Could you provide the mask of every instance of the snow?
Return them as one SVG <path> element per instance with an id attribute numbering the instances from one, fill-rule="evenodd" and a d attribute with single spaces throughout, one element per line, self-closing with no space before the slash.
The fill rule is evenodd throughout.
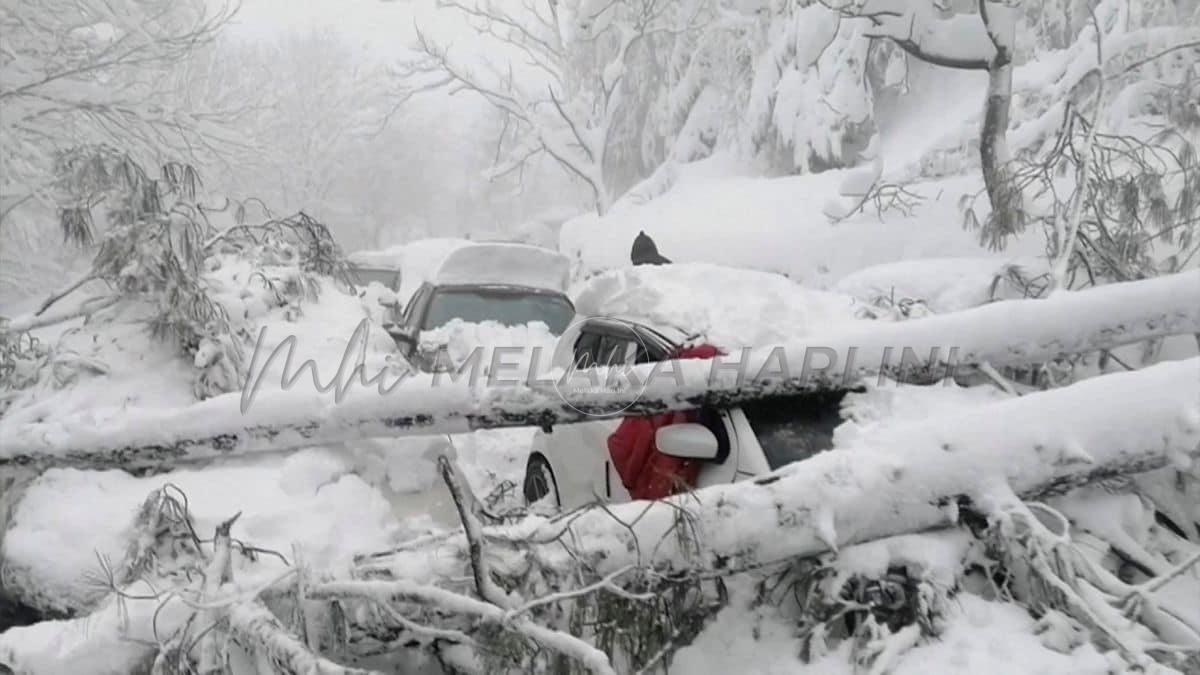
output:
<path id="1" fill-rule="evenodd" d="M 867 301 L 877 298 L 886 298 L 897 302 L 903 299 L 921 300 L 934 313 L 952 312 L 981 305 L 991 301 L 1023 298 L 1025 294 L 1006 275 L 1015 268 L 1025 279 L 1034 277 L 1045 272 L 1045 261 L 1035 258 L 1005 259 L 990 257 L 964 257 L 960 258 L 929 258 L 901 261 L 868 267 L 843 277 L 835 286 L 836 290 Z"/>
<path id="2" fill-rule="evenodd" d="M 613 316 L 647 322 L 652 326 L 672 327 L 687 335 L 702 335 L 704 340 L 718 346 L 736 348 L 780 343 L 854 320 L 857 301 L 851 296 L 809 289 L 779 274 L 700 263 L 682 263 L 673 265 L 628 267 L 602 273 L 589 279 L 572 291 L 579 316 Z"/>
<path id="3" fill-rule="evenodd" d="M 347 257 L 352 261 L 367 264 L 376 264 L 399 268 L 402 274 L 400 291 L 396 295 L 404 304 L 424 282 L 433 280 L 437 272 L 447 257 L 457 249 L 474 244 L 470 240 L 455 238 L 431 238 L 423 239 L 377 251 L 358 251 Z"/>
<path id="4" fill-rule="evenodd" d="M 1194 333 L 1200 318 L 1200 270 L 1059 295 L 1045 300 L 1016 300 L 908 322 L 848 321 L 777 347 L 764 344 L 740 359 L 738 368 L 716 371 L 708 361 L 692 360 L 676 363 L 681 386 L 666 376 L 650 379 L 651 364 L 633 369 L 645 386 L 644 395 L 686 404 L 687 396 L 718 388 L 735 389 L 748 374 L 779 371 L 781 358 L 792 364 L 806 364 L 814 347 L 838 357 L 837 365 L 820 369 L 824 377 L 835 377 L 846 367 L 854 374 L 876 375 L 882 367 L 894 367 L 917 354 L 937 353 L 961 363 L 989 362 L 999 367 L 1014 361 L 1024 363 L 1049 360 L 1063 353 L 1091 351 L 1118 341 L 1137 342 L 1163 332 Z M 218 434 L 238 434 L 223 448 L 243 451 L 305 445 L 370 435 L 389 436 L 405 433 L 457 433 L 470 429 L 469 412 L 559 409 L 564 403 L 553 386 L 520 378 L 507 386 L 487 388 L 483 382 L 434 374 L 398 375 L 381 382 L 382 391 L 356 385 L 354 378 L 345 377 L 343 395 L 304 386 L 285 391 L 263 391 L 245 407 L 238 391 L 180 408 L 162 409 L 116 407 L 76 412 L 22 425 L 0 422 L 0 428 L 13 442 L 0 449 L 0 457 L 29 453 L 59 455 L 70 452 L 79 460 L 104 449 L 206 439 Z M 422 422 L 406 430 L 385 421 L 400 413 Z M 196 457 L 219 454 L 207 439 L 188 452 Z M 286 422 L 288 429 L 264 432 Z"/>
<path id="5" fill-rule="evenodd" d="M 907 87 L 924 76 L 920 94 L 889 103 L 863 87 L 868 52 L 861 21 L 840 21 L 820 6 L 770 13 L 765 4 L 741 2 L 721 11 L 773 16 L 753 33 L 769 45 L 751 50 L 753 92 L 727 88 L 707 57 L 689 60 L 685 85 L 668 91 L 681 127 L 664 166 L 603 216 L 589 213 L 566 222 L 496 226 L 495 234 L 540 242 L 557 237 L 562 256 L 544 249 L 443 238 L 353 254 L 354 261 L 395 266 L 403 271 L 402 303 L 423 283 L 508 283 L 562 289 L 570 271 L 579 315 L 610 315 L 669 326 L 727 348 L 781 345 L 794 366 L 815 346 L 855 350 L 867 369 L 887 359 L 887 347 L 970 346 L 976 359 L 1050 360 L 1061 352 L 1092 347 L 1095 334 L 1151 335 L 1164 321 L 1194 330 L 1200 299 L 1198 273 L 1036 301 L 1001 303 L 1023 295 L 1004 275 L 1017 267 L 1028 277 L 1046 271 L 1044 234 L 1033 228 L 1000 252 L 985 252 L 963 224 L 959 197 L 980 194 L 975 145 L 987 76 L 889 60 L 886 83 Z M 327 381 L 355 364 L 405 380 L 387 398 L 358 388 L 342 400 L 312 391 L 307 374 L 287 387 L 283 358 L 266 364 L 251 408 L 220 384 L 221 340 L 203 342 L 192 360 L 144 330 L 153 307 L 128 302 L 91 320 L 37 331 L 55 352 L 38 385 L 16 397 L 0 422 L 0 457 L 170 441 L 300 419 L 344 441 L 322 444 L 288 432 L 270 441 L 304 448 L 291 453 L 233 457 L 148 478 L 115 471 L 47 470 L 27 486 L 3 525 L 3 580 L 46 609 L 77 610 L 99 598 L 97 555 L 118 562 L 125 553 L 132 516 L 149 491 L 170 483 L 186 493 L 201 536 L 239 510 L 234 537 L 290 556 L 294 544 L 321 573 L 344 576 L 353 554 L 386 549 L 417 534 L 440 536 L 459 522 L 434 467 L 437 453 L 456 455 L 472 488 L 497 510 L 520 503 L 520 486 L 533 428 L 359 440 L 358 433 L 399 434 L 388 426 L 355 426 L 379 415 L 429 415 L 439 433 L 468 430 L 467 412 L 558 404 L 544 389 L 521 385 L 497 392 L 407 372 L 379 325 L 385 291 L 375 283 L 353 297 L 320 279 L 319 298 L 277 303 L 244 263 L 223 258 L 204 278 L 237 332 L 260 339 L 260 357 L 296 339 L 292 365 L 311 361 L 313 380 Z M 1045 479 L 1134 461 L 1195 474 L 1200 423 L 1200 359 L 1101 377 L 1089 363 L 1076 372 L 1087 381 L 1055 391 L 1014 396 L 991 384 L 910 386 L 872 377 L 846 396 L 832 451 L 778 472 L 772 485 L 725 485 L 698 496 L 698 531 L 708 543 L 761 556 L 821 553 L 841 582 L 854 575 L 878 577 L 897 564 L 953 593 L 937 639 L 921 639 L 886 671 L 892 674 L 1112 673 L 1118 667 L 1052 611 L 1036 622 L 1022 607 L 956 587 L 975 541 L 965 529 L 929 531 L 954 515 L 930 502 L 953 491 L 985 504 Z M 858 673 L 849 643 L 805 664 L 793 608 L 762 602 L 749 579 L 730 579 L 730 603 L 675 657 L 670 669 L 687 673 Z M 1107 541 L 1141 565 L 1161 574 L 1177 561 L 1161 555 L 1162 531 L 1142 497 L 1089 487 L 1049 499 L 1096 562 L 1114 565 Z M 93 619 L 0 632 L 0 656 L 14 645 L 42 645 L 50 658 L 22 665 L 36 672 L 132 671 L 129 637 L 151 640 L 148 603 L 132 603 L 133 636 L 119 632 L 121 610 L 110 603 Z M 1095 29 L 1087 25 L 1070 48 L 1031 54 L 1013 68 L 1012 150 L 1031 149 L 1059 125 L 1063 107 L 1095 64 Z M 421 336 L 424 351 L 445 347 L 454 366 L 482 347 L 481 375 L 490 373 L 497 347 L 521 347 L 504 365 L 525 376 L 548 362 L 556 341 L 543 324 L 511 327 L 456 321 Z M 892 27 L 932 53 L 985 60 L 995 51 L 975 13 L 946 16 L 927 3 L 907 3 Z M 1134 28 L 1126 3 L 1104 2 L 1096 7 L 1108 72 L 1196 33 L 1193 27 Z M 880 126 L 859 167 L 766 179 L 727 149 L 729 135 L 783 154 L 789 169 L 852 159 L 858 150 L 845 124 L 870 118 Z M 835 224 L 825 214 L 846 214 L 867 187 L 899 181 L 924 198 L 909 213 L 864 211 Z M 1187 572 L 1156 593 L 1154 604 L 1200 623 L 1200 576 Z M 626 556 L 624 530 L 595 514 L 583 514 L 577 524 L 593 552 Z M 1140 125 L 1149 81 L 1119 92 L 1106 121 L 1118 131 Z M 1111 352 L 1135 367 L 1197 355 L 1191 334 L 1169 338 L 1158 354 L 1138 361 L 1144 342 Z M 863 321 L 865 306 L 917 299 L 935 317 L 913 321 Z M 673 507 L 630 505 L 614 512 L 647 533 L 675 522 Z M 639 229 L 652 235 L 673 266 L 629 267 L 629 246 Z M 994 29 L 1006 43 L 1017 30 L 1018 11 L 990 3 Z M 267 556 L 254 565 L 239 562 L 238 578 L 252 583 L 278 573 L 282 564 Z M 566 40 L 583 40 L 580 17 L 595 8 L 567 4 L 561 16 Z M 576 141 L 550 128 L 543 143 L 578 156 Z M 721 129 L 731 99 L 751 129 Z M 267 265 L 261 271 L 276 282 L 296 282 L 293 270 Z M 653 134 L 642 129 L 643 164 L 655 154 Z M 483 47 L 467 43 L 464 63 L 484 62 Z M 688 381 L 706 379 L 708 363 L 685 367 Z M 611 83 L 627 64 L 612 60 L 602 74 Z M 749 373 L 765 363 L 765 348 L 747 359 Z M 849 546 L 883 532 L 924 530 Z M 888 504 L 917 504 L 903 521 Z M 235 450 L 266 449 L 244 434 Z M 407 570 L 415 580 L 433 574 L 428 565 Z M 470 612 L 495 614 L 495 607 L 475 601 Z M 610 128 L 587 127 L 589 143 Z M 35 297 L 5 307 L 36 307 Z M 583 165 L 591 179 L 606 167 Z"/>
<path id="6" fill-rule="evenodd" d="M 281 460 L 261 461 L 251 466 L 229 466 L 177 471 L 157 477 L 137 478 L 120 471 L 47 470 L 30 485 L 16 509 L 4 540 L 5 575 L 10 582 L 20 579 L 23 595 L 38 598 L 45 606 L 63 611 L 83 608 L 103 595 L 103 588 L 87 581 L 87 574 L 99 575 L 98 555 L 119 564 L 123 557 L 133 516 L 150 492 L 170 483 L 183 491 L 201 536 L 210 536 L 216 525 L 241 510 L 242 516 L 233 527 L 233 536 L 255 546 L 278 551 L 290 559 L 292 544 L 300 545 L 307 561 L 323 569 L 346 569 L 354 553 L 385 547 L 403 532 L 383 496 L 334 457 L 309 451 Z M 280 570 L 268 555 L 254 568 L 255 578 Z"/>
<path id="7" fill-rule="evenodd" d="M 837 193 L 848 172 L 838 171 L 770 179 L 741 175 L 720 156 L 693 165 L 686 165 L 673 189 L 652 201 L 617 209 L 602 217 L 588 214 L 564 223 L 560 238 L 560 251 L 579 262 L 580 277 L 629 265 L 632 240 L 642 229 L 655 240 L 661 253 L 675 262 L 704 262 L 782 274 L 811 289 L 832 289 L 841 278 L 871 265 L 928 258 L 965 257 L 994 257 L 998 264 L 1008 259 L 1040 257 L 1045 247 L 1041 235 L 1031 231 L 1012 242 L 1004 252 L 991 254 L 980 247 L 975 233 L 964 230 L 957 202 L 962 195 L 981 191 L 980 178 L 957 177 L 908 185 L 908 189 L 926 198 L 907 216 L 895 210 L 878 217 L 872 208 L 833 225 L 823 212 L 828 197 Z"/>
<path id="8" fill-rule="evenodd" d="M 569 261 L 555 251 L 522 244 L 500 243 L 481 243 L 456 249 L 447 256 L 435 276 L 436 282 L 440 284 L 509 284 L 554 290 L 565 290 L 569 268 Z"/>
<path id="9" fill-rule="evenodd" d="M 918 646 L 904 656 L 903 660 L 892 672 L 896 675 L 923 675 L 930 672 L 951 673 L 971 673 L 975 675 L 1009 675 L 1019 663 L 1019 672 L 1030 675 L 1052 675 L 1069 672 L 1078 675 L 1105 675 L 1111 671 L 1108 659 L 1088 643 L 1065 654 L 1045 646 L 1034 634 L 1034 620 L 1022 609 L 1014 605 L 984 600 L 970 594 L 960 594 L 956 599 L 957 610 L 939 640 Z"/>
<path id="10" fill-rule="evenodd" d="M 421 332 L 419 346 L 421 352 L 431 355 L 443 350 L 450 362 L 441 365 L 458 369 L 473 358 L 478 358 L 480 375 L 491 373 L 493 369 L 506 371 L 506 377 L 517 374 L 522 378 L 539 373 L 549 365 L 558 340 L 543 321 L 513 326 L 507 326 L 494 321 L 468 322 L 456 318 L 437 328 Z"/>
<path id="11" fill-rule="evenodd" d="M 808 674 L 811 664 L 805 664 L 799 659 L 800 643 L 795 635 L 796 629 L 776 608 L 764 605 L 754 606 L 752 594 L 745 584 L 731 583 L 731 595 L 730 606 L 720 611 L 697 637 L 693 644 L 679 649 L 670 663 L 673 671 L 698 675 L 724 675 L 728 673 L 744 672 L 759 675 L 788 675 L 802 671 Z"/>
<path id="12" fill-rule="evenodd" d="M 1010 675 L 1015 672 L 1031 675 L 1056 675 L 1063 672 L 1081 675 L 1106 675 L 1111 672 L 1107 658 L 1089 644 L 1061 652 L 1043 644 L 1034 634 L 1035 622 L 1025 611 L 1013 605 L 986 600 L 969 593 L 959 593 L 951 604 L 941 638 L 919 644 L 906 654 L 887 672 L 897 675 L 929 675 L 935 673 L 971 673 L 975 675 Z M 674 656 L 671 670 L 696 675 L 722 675 L 735 672 L 760 674 L 851 675 L 858 673 L 850 653 L 850 642 L 843 642 L 822 657 L 806 663 L 800 659 L 803 643 L 796 635 L 796 625 L 785 609 L 757 602 L 745 584 L 730 583 L 731 602 L 704 628 L 693 644 L 682 648 Z"/>
<path id="13" fill-rule="evenodd" d="M 843 400 L 841 412 L 845 421 L 835 429 L 835 447 L 869 446 L 874 436 L 886 433 L 891 426 L 942 415 L 952 415 L 962 413 L 979 406 L 1006 399 L 1010 396 L 994 386 L 963 387 L 949 380 L 932 386 L 916 386 L 900 384 L 888 379 L 866 383 L 862 392 L 849 392 Z"/>
<path id="14" fill-rule="evenodd" d="M 180 356 L 176 344 L 153 337 L 144 322 L 156 309 L 135 303 L 121 306 L 81 327 L 65 332 L 55 348 L 56 353 L 103 364 L 109 373 L 56 369 L 60 376 L 46 377 L 34 388 L 18 396 L 0 421 L 0 433 L 48 417 L 72 417 L 100 422 L 111 415 L 132 410 L 153 411 L 179 410 L 195 403 L 198 369 Z M 244 356 L 247 367 L 255 361 L 254 344 L 259 344 L 257 368 L 262 370 L 260 390 L 280 389 L 284 358 L 267 361 L 270 352 L 294 339 L 298 349 L 292 369 L 311 359 L 324 382 L 337 372 L 350 345 L 361 345 L 361 356 L 368 369 L 385 368 L 395 346 L 389 336 L 376 326 L 382 308 L 366 293 L 362 298 L 343 293 L 328 279 L 318 282 L 316 297 L 293 307 L 291 303 L 280 306 L 244 261 L 228 262 L 207 276 L 214 300 L 223 307 L 234 329 L 243 328 L 253 341 Z M 355 331 L 364 320 L 363 332 L 356 337 Z"/>

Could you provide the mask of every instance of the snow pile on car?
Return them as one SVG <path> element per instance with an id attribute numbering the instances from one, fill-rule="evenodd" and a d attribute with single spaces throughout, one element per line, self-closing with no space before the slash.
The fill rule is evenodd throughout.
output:
<path id="1" fill-rule="evenodd" d="M 494 321 L 468 322 L 456 318 L 441 327 L 421 332 L 419 348 L 423 353 L 432 354 L 444 352 L 449 361 L 442 364 L 456 369 L 476 358 L 479 365 L 479 375 L 492 374 L 496 379 L 525 381 L 530 376 L 549 366 L 557 340 L 544 322 L 537 321 L 515 326 L 507 326 Z"/>
<path id="2" fill-rule="evenodd" d="M 348 259 L 351 263 L 398 268 L 401 272 L 401 286 L 397 296 L 401 302 L 406 302 L 424 282 L 432 280 L 449 255 L 460 248 L 474 244 L 471 240 L 456 238 L 431 238 L 419 240 L 377 251 L 359 251 L 349 255 Z"/>
<path id="3" fill-rule="evenodd" d="M 521 244 L 497 243 L 478 243 L 459 248 L 447 255 L 436 274 L 436 283 L 441 284 L 507 284 L 560 291 L 565 290 L 569 272 L 569 260 L 553 250 Z"/>
<path id="4" fill-rule="evenodd" d="M 702 263 L 687 263 L 658 266 L 643 266 L 614 270 L 595 276 L 575 290 L 574 299 L 579 316 L 611 316 L 675 328 L 688 335 L 696 335 L 718 346 L 729 348 L 778 344 L 855 319 L 858 302 L 851 296 L 805 288 L 782 275 Z"/>

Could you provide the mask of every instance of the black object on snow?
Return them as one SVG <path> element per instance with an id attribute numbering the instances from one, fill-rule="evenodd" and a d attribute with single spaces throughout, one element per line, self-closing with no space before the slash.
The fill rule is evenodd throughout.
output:
<path id="1" fill-rule="evenodd" d="M 656 244 L 644 231 L 640 231 L 633 243 L 631 251 L 631 261 L 633 265 L 641 265 L 650 264 L 654 265 L 667 264 L 671 263 L 671 260 L 661 255 L 658 251 Z"/>

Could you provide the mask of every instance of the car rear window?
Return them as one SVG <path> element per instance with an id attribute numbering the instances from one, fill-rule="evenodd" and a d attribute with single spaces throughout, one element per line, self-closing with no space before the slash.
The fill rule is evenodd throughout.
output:
<path id="1" fill-rule="evenodd" d="M 749 422 L 772 470 L 793 462 L 804 460 L 833 446 L 833 431 L 841 423 L 840 404 L 846 392 L 821 392 L 775 397 L 745 404 L 741 407 Z"/>

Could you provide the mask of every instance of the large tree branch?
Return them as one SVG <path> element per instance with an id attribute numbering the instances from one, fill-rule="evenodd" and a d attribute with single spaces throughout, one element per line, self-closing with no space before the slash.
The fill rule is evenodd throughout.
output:
<path id="1" fill-rule="evenodd" d="M 0 425 L 0 465 L 154 468 L 192 460 L 299 447 L 366 437 L 455 433 L 484 428 L 551 425 L 594 420 L 596 414 L 637 416 L 711 405 L 725 407 L 780 394 L 855 386 L 861 379 L 878 376 L 942 378 L 952 369 L 988 362 L 994 367 L 1046 362 L 1066 355 L 1108 349 L 1160 336 L 1200 333 L 1200 270 L 1141 281 L 1115 284 L 1047 299 L 999 302 L 956 313 L 897 323 L 865 321 L 781 347 L 763 347 L 716 360 L 691 360 L 638 366 L 628 373 L 617 390 L 563 387 L 562 379 L 526 379 L 524 372 L 507 383 L 472 381 L 469 372 L 416 375 L 397 384 L 365 379 L 367 387 L 349 387 L 336 405 L 334 393 L 293 390 L 246 397 L 232 392 L 177 410 L 90 410 L 85 418 L 47 419 L 34 423 Z M 251 369 L 269 357 L 264 352 L 251 361 Z M 256 392 L 254 371 L 246 394 Z"/>
<path id="2" fill-rule="evenodd" d="M 821 553 L 865 541 L 955 524 L 961 508 L 986 513 L 1001 498 L 1014 493 L 1026 499 L 1039 499 L 1109 478 L 1145 472 L 1165 466 L 1195 466 L 1200 459 L 1200 358 L 1086 380 L 1065 388 L 1011 399 L 944 416 L 893 425 L 850 447 L 840 447 L 750 481 L 707 488 L 659 502 L 638 502 L 593 509 L 554 519 L 529 518 L 516 524 L 484 527 L 483 535 L 494 554 L 522 551 L 547 565 L 564 560 L 562 548 L 569 547 L 571 559 L 589 561 L 596 575 L 609 574 L 628 565 L 651 567 L 663 572 L 726 572 Z M 462 534 L 427 548 L 412 547 L 365 562 L 374 578 L 394 570 L 428 570 L 429 577 L 407 576 L 407 583 L 429 583 L 460 576 L 463 557 L 449 554 L 467 546 Z M 691 529 L 685 538 L 675 531 L 680 514 L 686 514 Z"/>

